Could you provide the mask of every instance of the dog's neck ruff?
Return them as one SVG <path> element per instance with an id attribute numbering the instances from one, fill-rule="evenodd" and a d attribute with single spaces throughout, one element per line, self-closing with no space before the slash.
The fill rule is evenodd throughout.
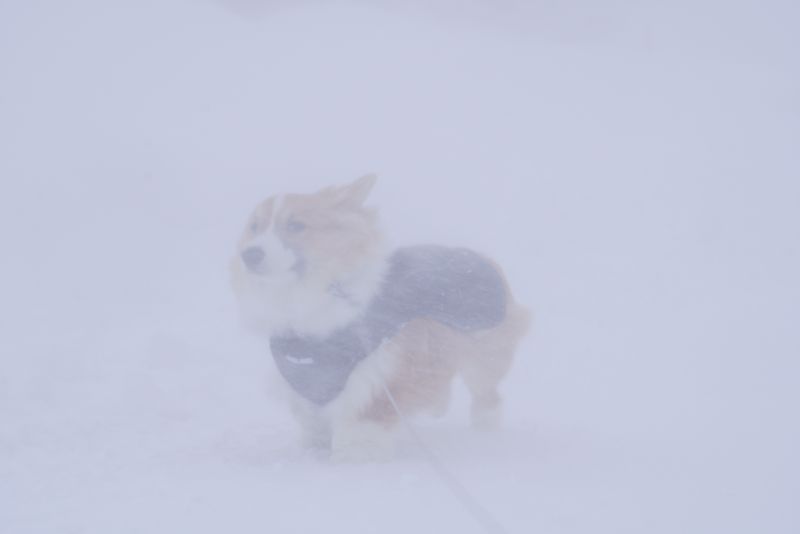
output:
<path id="1" fill-rule="evenodd" d="M 325 337 L 298 335 L 292 332 L 270 337 L 270 347 L 280 372 L 298 394 L 318 405 L 325 405 L 340 394 L 355 366 L 412 320 L 422 318 L 433 320 L 456 330 L 467 332 L 490 328 L 501 323 L 505 318 L 507 294 L 502 276 L 490 262 L 471 250 L 430 245 L 399 249 L 389 259 L 389 267 L 380 290 L 357 319 Z M 333 288 L 332 294 L 342 290 Z M 348 298 L 343 291 L 340 298 Z"/>

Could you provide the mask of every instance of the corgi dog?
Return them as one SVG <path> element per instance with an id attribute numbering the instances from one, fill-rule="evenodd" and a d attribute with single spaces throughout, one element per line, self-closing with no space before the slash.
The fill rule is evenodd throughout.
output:
<path id="1" fill-rule="evenodd" d="M 452 380 L 460 375 L 472 395 L 471 418 L 474 426 L 485 429 L 499 424 L 502 403 L 497 387 L 510 368 L 514 352 L 529 323 L 529 313 L 514 300 L 502 271 L 494 262 L 468 249 L 428 245 L 389 250 L 380 231 L 376 211 L 364 205 L 377 179 L 370 174 L 344 186 L 330 187 L 312 194 L 293 194 L 271 197 L 258 204 L 246 224 L 231 264 L 232 285 L 244 325 L 268 340 L 275 363 L 286 384 L 292 410 L 299 422 L 305 445 L 330 450 L 333 460 L 352 461 L 391 459 L 393 448 L 393 432 L 402 416 L 423 412 L 441 415 L 447 408 Z"/>

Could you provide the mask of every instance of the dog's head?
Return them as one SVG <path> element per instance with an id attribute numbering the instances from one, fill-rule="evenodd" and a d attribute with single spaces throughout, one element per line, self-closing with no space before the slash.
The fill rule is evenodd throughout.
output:
<path id="1" fill-rule="evenodd" d="M 380 259 L 382 244 L 375 212 L 363 206 L 376 180 L 375 175 L 367 175 L 345 186 L 330 187 L 312 194 L 292 194 L 267 198 L 257 206 L 245 225 L 232 265 L 233 287 L 241 302 L 246 303 L 246 315 L 255 315 L 260 329 L 297 328 L 299 322 L 312 320 L 312 316 L 324 313 L 333 288 L 347 287 L 357 299 L 364 290 L 361 278 L 371 276 L 372 267 Z"/>

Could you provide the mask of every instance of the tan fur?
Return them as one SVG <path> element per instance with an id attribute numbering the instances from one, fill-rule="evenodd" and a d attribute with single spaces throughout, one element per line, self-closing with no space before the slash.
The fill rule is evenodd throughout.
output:
<path id="1" fill-rule="evenodd" d="M 287 195 L 281 210 L 277 215 L 278 226 L 285 224 L 290 220 L 301 221 L 309 228 L 299 236 L 285 236 L 290 242 L 294 239 L 310 254 L 310 264 L 321 265 L 332 272 L 347 272 L 355 268 L 365 255 L 368 255 L 380 240 L 380 235 L 376 225 L 376 214 L 371 210 L 355 205 L 347 209 L 342 209 L 342 198 L 327 190 L 315 195 Z M 351 230 L 358 227 L 358 231 Z"/>

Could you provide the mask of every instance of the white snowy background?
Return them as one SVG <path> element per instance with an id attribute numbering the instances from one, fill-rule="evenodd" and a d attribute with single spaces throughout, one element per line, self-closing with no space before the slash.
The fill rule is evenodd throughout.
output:
<path id="1" fill-rule="evenodd" d="M 502 262 L 520 299 L 534 311 L 535 324 L 505 385 L 507 424 L 498 434 L 476 434 L 467 427 L 466 393 L 459 389 L 449 417 L 415 422 L 423 438 L 498 521 L 513 533 L 800 533 L 799 385 L 800 319 L 800 4 L 792 1 L 474 0 L 470 1 L 0 0 L 0 533 L 379 533 L 480 532 L 404 433 L 397 460 L 389 464 L 333 465 L 295 448 L 295 428 L 272 385 L 272 363 L 264 344 L 239 328 L 227 278 L 227 262 L 249 210 L 261 197 L 280 192 L 308 192 L 376 170 L 381 178 L 372 198 L 394 243 L 436 242 L 472 246 Z"/>

